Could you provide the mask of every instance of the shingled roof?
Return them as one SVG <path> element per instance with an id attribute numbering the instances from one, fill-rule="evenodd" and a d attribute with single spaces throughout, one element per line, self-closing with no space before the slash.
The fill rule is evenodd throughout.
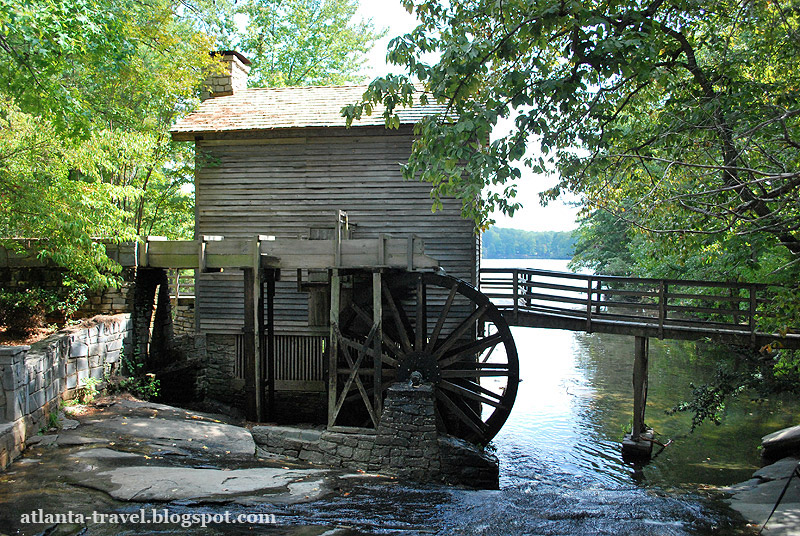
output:
<path id="1" fill-rule="evenodd" d="M 197 135 L 208 133 L 267 130 L 304 127 L 345 127 L 345 120 L 341 115 L 342 106 L 359 102 L 367 86 L 356 85 L 350 86 L 287 87 L 283 88 L 252 88 L 236 92 L 232 95 L 211 98 L 203 102 L 196 111 L 178 121 L 171 131 L 174 140 L 191 140 Z M 398 115 L 402 124 L 414 124 L 424 116 L 445 111 L 444 105 L 423 105 L 398 109 Z M 364 115 L 359 121 L 354 122 L 353 126 L 384 126 L 383 107 L 376 107 L 371 116 Z"/>

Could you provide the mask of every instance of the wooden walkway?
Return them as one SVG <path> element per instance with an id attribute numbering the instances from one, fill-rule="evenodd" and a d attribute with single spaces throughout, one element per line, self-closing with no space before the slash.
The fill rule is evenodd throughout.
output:
<path id="1" fill-rule="evenodd" d="M 692 340 L 708 338 L 722 342 L 759 348 L 771 344 L 776 347 L 800 348 L 800 334 L 765 333 L 758 330 L 758 319 L 770 295 L 770 287 L 762 284 L 636 278 L 579 274 L 530 269 L 483 268 L 480 273 L 480 288 L 497 305 L 510 325 L 629 335 L 640 337 Z"/>

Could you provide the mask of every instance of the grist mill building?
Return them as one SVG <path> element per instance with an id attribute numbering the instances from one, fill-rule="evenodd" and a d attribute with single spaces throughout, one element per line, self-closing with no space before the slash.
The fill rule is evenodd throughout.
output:
<path id="1" fill-rule="evenodd" d="M 413 237 L 424 242 L 425 255 L 436 259 L 446 274 L 477 285 L 479 242 L 473 223 L 461 218 L 459 200 L 445 200 L 443 210 L 431 212 L 430 184 L 403 180 L 400 167 L 410 156 L 414 124 L 425 114 L 441 110 L 435 106 L 416 106 L 400 111 L 400 128 L 386 130 L 380 109 L 346 129 L 341 107 L 359 101 L 365 86 L 264 88 L 247 88 L 248 60 L 234 51 L 221 54 L 226 73 L 212 78 L 207 97 L 196 111 L 178 122 L 171 132 L 174 140 L 194 143 L 197 151 L 195 237 L 249 238 L 264 234 L 277 240 L 301 238 L 310 241 L 331 238 L 342 227 L 348 238 Z M 281 271 L 274 294 L 274 386 L 277 406 L 294 415 L 324 421 L 330 289 L 328 275 L 320 270 Z M 208 397 L 236 406 L 244 403 L 243 329 L 243 287 L 241 270 L 196 274 L 196 330 L 206 335 L 209 361 L 206 380 Z"/>

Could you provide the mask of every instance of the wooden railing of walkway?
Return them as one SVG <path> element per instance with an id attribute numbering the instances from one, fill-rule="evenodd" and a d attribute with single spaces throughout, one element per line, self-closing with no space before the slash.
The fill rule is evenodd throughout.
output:
<path id="1" fill-rule="evenodd" d="M 490 297 L 512 325 L 631 335 L 636 336 L 691 340 L 707 338 L 729 343 L 759 348 L 770 344 L 787 348 L 800 348 L 800 334 L 765 333 L 758 330 L 758 319 L 763 313 L 763 306 L 770 298 L 770 286 L 762 284 L 638 278 L 580 274 L 531 269 L 483 268 L 480 273 L 480 289 Z"/>

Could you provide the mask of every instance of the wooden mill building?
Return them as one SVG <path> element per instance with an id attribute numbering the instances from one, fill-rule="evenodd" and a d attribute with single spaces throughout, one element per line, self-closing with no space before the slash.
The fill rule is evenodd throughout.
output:
<path id="1" fill-rule="evenodd" d="M 348 238 L 417 237 L 425 242 L 425 254 L 436 259 L 447 274 L 476 285 L 479 259 L 479 241 L 472 222 L 461 219 L 459 200 L 445 200 L 443 210 L 431 212 L 430 184 L 403 180 L 401 166 L 410 156 L 414 125 L 423 115 L 441 111 L 437 106 L 417 106 L 401 111 L 399 129 L 386 129 L 380 109 L 346 129 L 340 108 L 358 101 L 366 88 L 360 86 L 267 88 L 246 88 L 248 60 L 237 53 L 224 53 L 225 73 L 212 78 L 211 90 L 196 112 L 183 119 L 172 129 L 173 140 L 194 142 L 197 154 L 195 239 L 210 236 L 245 238 L 267 235 L 279 239 L 331 239 L 342 212 L 347 214 Z M 325 349 L 329 330 L 326 324 L 327 274 L 283 271 L 276 285 L 274 301 L 275 356 L 275 386 L 278 403 L 290 401 L 292 412 L 316 415 L 325 400 Z M 207 337 L 207 396 L 239 406 L 243 404 L 244 368 L 242 361 L 243 295 L 242 273 L 236 270 L 229 272 L 196 274 L 196 330 Z"/>

